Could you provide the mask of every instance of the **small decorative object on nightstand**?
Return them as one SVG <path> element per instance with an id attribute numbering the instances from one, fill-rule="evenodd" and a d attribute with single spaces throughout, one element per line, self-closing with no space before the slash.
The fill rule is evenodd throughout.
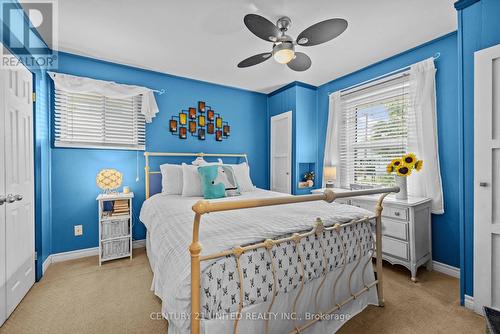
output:
<path id="1" fill-rule="evenodd" d="M 98 203 L 99 231 L 99 266 L 105 261 L 126 257 L 132 258 L 132 200 L 134 196 L 134 192 L 124 193 L 100 194 L 96 199 Z"/>
<path id="2" fill-rule="evenodd" d="M 431 233 L 431 198 L 409 197 L 405 200 L 400 200 L 391 195 L 384 200 L 384 207 L 382 213 L 382 243 L 383 259 L 393 264 L 399 264 L 407 268 L 411 271 L 411 280 L 417 282 L 417 270 L 421 265 L 426 265 L 428 270 L 432 270 Z M 373 212 L 379 196 L 371 196 L 370 195 L 350 198 L 340 198 L 334 202 L 356 206 Z M 341 193 L 348 190 L 335 188 L 332 191 Z M 325 191 L 325 189 L 318 189 L 311 192 L 316 193 Z"/>

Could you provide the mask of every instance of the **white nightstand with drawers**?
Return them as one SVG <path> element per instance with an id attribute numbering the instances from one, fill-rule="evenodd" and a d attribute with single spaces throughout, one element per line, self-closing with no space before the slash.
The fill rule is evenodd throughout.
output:
<path id="1" fill-rule="evenodd" d="M 427 198 L 410 197 L 406 200 L 397 200 L 393 195 L 389 195 L 383 202 L 382 221 L 382 243 L 383 259 L 393 264 L 399 264 L 404 266 L 411 271 L 411 280 L 416 281 L 416 274 L 419 267 L 425 264 L 428 270 L 432 270 L 431 217 L 431 199 Z M 337 199 L 336 202 L 355 206 L 366 209 L 373 212 L 378 196 L 374 195 Z M 340 192 L 347 191 L 345 189 L 333 188 L 333 192 Z M 314 193 L 323 192 L 324 188 L 311 191 Z"/>

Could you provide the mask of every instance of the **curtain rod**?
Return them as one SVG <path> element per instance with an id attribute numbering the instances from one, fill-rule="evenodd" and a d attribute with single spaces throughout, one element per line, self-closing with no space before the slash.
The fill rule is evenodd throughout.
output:
<path id="1" fill-rule="evenodd" d="M 156 93 L 158 93 L 158 95 L 162 95 L 166 93 L 166 89 L 162 88 L 163 89 L 152 89 L 150 90 Z"/>
<path id="2" fill-rule="evenodd" d="M 341 94 L 351 90 L 367 84 L 392 75 L 406 71 L 410 69 L 411 65 L 404 67 L 390 72 L 376 77 L 362 82 L 346 88 L 341 90 L 340 89 Z M 437 52 L 433 57 L 434 60 L 436 60 L 441 56 L 440 52 Z M 330 95 L 335 92 L 328 92 L 328 95 Z"/>

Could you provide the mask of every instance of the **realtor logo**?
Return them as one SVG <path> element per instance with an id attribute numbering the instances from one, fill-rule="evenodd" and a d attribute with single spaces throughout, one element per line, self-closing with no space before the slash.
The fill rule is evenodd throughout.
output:
<path id="1" fill-rule="evenodd" d="M 45 0 L 47 1 L 28 1 L 2 3 L 2 19 L 3 23 L 2 34 L 4 45 L 2 52 L 2 56 L 1 67 L 16 66 L 19 61 L 29 68 L 34 68 L 53 69 L 57 68 L 57 47 L 58 34 L 57 25 L 57 1 Z M 10 54 L 17 56 L 13 58 Z"/>

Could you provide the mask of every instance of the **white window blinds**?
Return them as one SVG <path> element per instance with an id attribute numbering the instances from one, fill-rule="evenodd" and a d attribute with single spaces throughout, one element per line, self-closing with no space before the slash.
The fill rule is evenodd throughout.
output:
<path id="1" fill-rule="evenodd" d="M 400 157 L 407 152 L 409 138 L 408 125 L 412 120 L 410 111 L 409 88 L 409 82 L 407 73 L 403 73 L 377 84 L 364 88 L 362 87 L 353 92 L 342 95 L 342 114 L 340 128 L 340 174 L 341 186 L 349 188 L 352 184 L 361 185 L 389 185 L 395 183 L 394 174 L 387 174 L 386 166 L 392 159 Z"/>
<path id="2" fill-rule="evenodd" d="M 141 111 L 142 95 L 126 98 L 110 98 L 100 95 L 84 93 L 75 93 L 55 88 L 55 147 L 74 147 L 145 150 L 145 118 Z"/>

